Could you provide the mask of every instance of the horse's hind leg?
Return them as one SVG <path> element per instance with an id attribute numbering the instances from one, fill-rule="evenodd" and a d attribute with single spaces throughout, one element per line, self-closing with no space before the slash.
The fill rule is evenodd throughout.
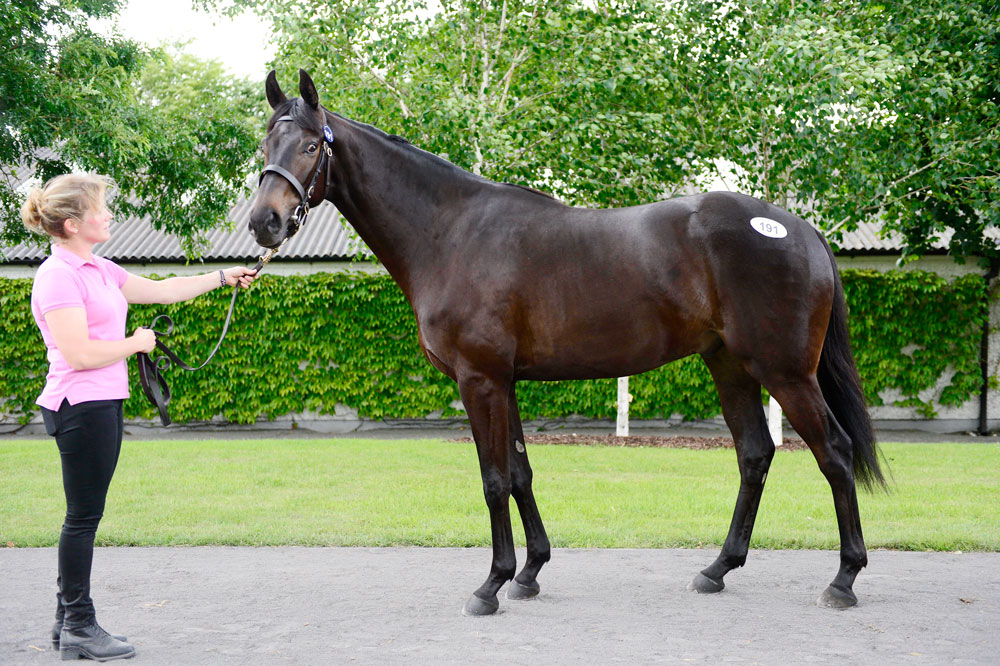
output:
<path id="1" fill-rule="evenodd" d="M 749 375 L 738 360 L 724 347 L 704 357 L 716 384 L 725 420 L 734 438 L 741 480 L 739 491 L 730 528 L 721 552 L 715 561 L 695 578 L 688 588 L 703 593 L 720 592 L 724 587 L 723 577 L 732 569 L 743 566 L 746 560 L 752 531 L 767 474 L 775 449 L 768 430 L 761 401 L 760 384 Z"/>
<path id="2" fill-rule="evenodd" d="M 527 599 L 536 596 L 540 589 L 536 578 L 542 566 L 551 558 L 551 548 L 532 491 L 532 472 L 528 459 L 525 440 L 513 385 L 509 397 L 510 424 L 509 447 L 512 488 L 512 493 L 517 504 L 525 531 L 527 550 L 527 560 L 522 570 L 508 586 L 507 595 L 508 599 Z"/>
<path id="3" fill-rule="evenodd" d="M 826 403 L 819 385 L 814 376 L 801 381 L 768 388 L 780 403 L 791 425 L 802 437 L 813 453 L 832 490 L 841 540 L 840 567 L 835 579 L 820 597 L 819 604 L 839 608 L 846 608 L 857 604 L 857 598 L 852 589 L 854 581 L 861 569 L 867 565 L 867 555 L 862 533 L 853 468 L 853 443 L 834 417 Z"/>

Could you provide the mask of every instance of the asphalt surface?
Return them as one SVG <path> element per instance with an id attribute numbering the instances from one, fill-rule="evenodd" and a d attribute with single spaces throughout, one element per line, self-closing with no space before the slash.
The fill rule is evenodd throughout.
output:
<path id="1" fill-rule="evenodd" d="M 685 589 L 692 576 L 716 556 L 710 550 L 557 550 L 541 575 L 542 595 L 526 602 L 502 599 L 499 613 L 485 618 L 464 617 L 459 609 L 484 576 L 491 556 L 487 549 L 357 548 L 101 548 L 96 551 L 92 591 L 103 627 L 128 636 L 138 653 L 131 663 L 154 665 L 227 664 L 522 664 L 558 666 L 586 664 L 998 664 L 1000 645 L 1000 553 L 926 553 L 875 551 L 854 587 L 861 603 L 850 610 L 817 607 L 815 600 L 837 570 L 838 554 L 830 551 L 752 551 L 746 567 L 729 574 L 724 592 L 704 596 Z M 50 549 L 0 549 L 0 664 L 49 664 L 58 659 L 46 639 L 54 604 L 56 550 Z"/>

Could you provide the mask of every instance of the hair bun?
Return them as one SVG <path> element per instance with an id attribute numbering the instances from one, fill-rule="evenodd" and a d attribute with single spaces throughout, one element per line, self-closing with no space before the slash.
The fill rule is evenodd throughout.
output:
<path id="1" fill-rule="evenodd" d="M 42 188 L 36 187 L 32 187 L 22 207 L 21 211 L 22 221 L 27 229 L 35 233 L 45 233 L 42 225 L 43 217 L 42 213 L 45 199 L 45 192 Z"/>

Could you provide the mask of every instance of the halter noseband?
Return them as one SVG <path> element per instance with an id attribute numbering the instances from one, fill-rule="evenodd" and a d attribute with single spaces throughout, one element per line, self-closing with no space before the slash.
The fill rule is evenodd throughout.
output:
<path id="1" fill-rule="evenodd" d="M 289 224 L 293 227 L 283 240 L 282 244 L 290 238 L 304 225 L 310 209 L 310 203 L 319 174 L 324 171 L 328 158 L 332 158 L 332 146 L 334 139 L 334 135 L 329 125 L 323 125 L 323 141 L 319 159 L 308 186 L 304 187 L 293 173 L 278 164 L 270 164 L 265 166 L 258 179 L 258 188 L 267 173 L 272 172 L 281 176 L 294 187 L 300 198 L 300 203 L 294 211 L 294 220 Z M 275 122 L 290 121 L 295 120 L 289 115 L 284 115 Z M 324 186 L 324 195 L 329 181 L 328 174 Z"/>

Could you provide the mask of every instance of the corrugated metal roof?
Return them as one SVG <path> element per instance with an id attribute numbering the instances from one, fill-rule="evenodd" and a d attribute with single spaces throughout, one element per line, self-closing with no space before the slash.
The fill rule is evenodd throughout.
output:
<path id="1" fill-rule="evenodd" d="M 311 210 L 307 223 L 282 249 L 274 261 L 350 261 L 359 245 L 365 254 L 369 252 L 353 232 L 349 230 L 338 210 L 327 201 Z M 185 263 L 187 259 L 176 236 L 155 229 L 147 216 L 142 218 L 131 218 L 113 225 L 111 239 L 95 248 L 100 255 L 121 263 Z M 208 245 L 203 261 L 245 261 L 262 253 L 247 229 L 249 214 L 254 199 L 243 198 L 232 208 L 228 219 L 234 224 L 232 230 L 216 229 L 207 234 Z M 882 225 L 876 222 L 861 222 L 855 230 L 843 232 L 841 241 L 837 244 L 839 253 L 885 254 L 899 252 L 903 246 L 901 237 L 895 232 L 882 233 Z M 47 249 L 22 244 L 2 251 L 4 256 L 0 264 L 38 264 L 47 257 Z M 12 187 L 19 188 L 28 180 L 30 169 L 18 167 Z M 933 248 L 945 250 L 950 233 L 938 239 Z M 49 159 L 57 158 L 54 152 L 46 149 L 38 152 L 38 158 Z M 997 229 L 990 229 L 993 236 L 1000 237 Z"/>
<path id="2" fill-rule="evenodd" d="M 110 240 L 94 247 L 97 254 L 120 263 L 185 263 L 187 259 L 176 236 L 157 230 L 152 226 L 149 216 L 113 223 Z M 342 224 L 340 214 L 332 204 L 325 202 L 311 211 L 306 224 L 281 250 L 275 261 L 312 261 L 351 260 L 357 242 Z M 262 250 L 247 230 L 247 218 L 251 203 L 243 199 L 233 210 L 230 218 L 235 222 L 233 230 L 217 229 L 208 233 L 208 248 L 203 255 L 202 261 L 243 261 L 261 254 Z M 48 249 L 22 245 L 3 250 L 7 260 L 1 263 L 22 264 L 38 264 L 48 256 Z"/>
<path id="3" fill-rule="evenodd" d="M 359 239 L 347 228 L 335 206 L 325 202 L 311 211 L 307 223 L 282 249 L 274 261 L 349 261 L 354 255 Z M 113 223 L 111 239 L 95 248 L 98 254 L 120 263 L 185 263 L 187 259 L 176 236 L 154 229 L 148 216 Z M 217 229 L 208 233 L 208 248 L 203 255 L 203 261 L 245 261 L 263 252 L 246 229 L 252 200 L 241 199 L 233 208 L 228 219 L 233 221 L 233 230 Z M 865 221 L 856 230 L 844 232 L 842 240 L 838 245 L 838 253 L 894 253 L 901 251 L 902 243 L 898 234 L 891 232 L 884 239 L 881 235 L 881 225 Z M 6 257 L 1 263 L 16 264 L 38 264 L 48 256 L 48 249 L 22 245 L 3 250 Z M 933 247 L 943 249 L 948 246 L 944 240 L 939 240 Z"/>
<path id="4" fill-rule="evenodd" d="M 902 236 L 894 230 L 885 230 L 880 223 L 872 222 L 861 222 L 855 230 L 843 233 L 841 242 L 837 243 L 837 253 L 852 254 L 881 254 L 900 253 L 904 245 Z M 936 252 L 947 252 L 954 230 L 949 228 L 938 234 L 931 244 L 932 250 Z M 996 227 L 987 227 L 984 232 L 984 236 L 996 243 L 1000 244 L 1000 230 Z"/>
<path id="5" fill-rule="evenodd" d="M 855 230 L 843 232 L 841 241 L 836 244 L 839 252 L 865 252 L 876 253 L 897 252 L 901 251 L 903 246 L 902 237 L 894 231 L 889 231 L 884 238 L 882 237 L 883 229 L 881 223 L 863 222 L 858 224 Z M 946 249 L 946 244 L 936 243 L 935 248 Z"/>
<path id="6" fill-rule="evenodd" d="M 354 257 L 359 246 L 366 255 L 370 253 L 353 231 L 349 231 L 337 209 L 327 201 L 311 210 L 306 224 L 281 250 L 274 261 L 347 261 Z M 133 217 L 113 223 L 111 237 L 107 242 L 94 246 L 99 255 L 121 263 L 186 263 L 187 258 L 177 237 L 154 228 L 148 215 L 141 218 Z M 231 230 L 221 228 L 210 231 L 207 236 L 208 246 L 202 258 L 205 262 L 220 261 L 242 261 L 259 256 L 263 250 L 256 244 L 247 228 L 253 198 L 241 197 L 228 216 L 233 225 Z M 48 248 L 21 244 L 3 249 L 0 264 L 38 264 L 48 256 Z M 25 187 L 33 176 L 33 169 L 25 164 L 7 171 L 9 185 L 15 190 Z M 54 160 L 60 157 L 48 147 L 35 151 L 35 158 L 39 160 Z"/>
<path id="7" fill-rule="evenodd" d="M 343 225 L 341 216 L 333 204 L 325 202 L 311 210 L 305 226 L 283 247 L 274 261 L 347 261 L 353 258 L 361 241 Z M 94 247 L 97 254 L 120 263 L 185 263 L 187 259 L 176 236 L 155 229 L 148 216 L 113 223 L 110 240 Z M 201 259 L 206 262 L 223 261 L 244 261 L 258 256 L 263 252 L 246 228 L 252 200 L 241 199 L 231 211 L 229 218 L 234 222 L 232 230 L 218 229 L 209 232 L 207 236 L 208 246 Z M 20 244 L 2 251 L 6 258 L 0 263 L 15 264 L 38 264 L 48 256 L 48 248 Z"/>

